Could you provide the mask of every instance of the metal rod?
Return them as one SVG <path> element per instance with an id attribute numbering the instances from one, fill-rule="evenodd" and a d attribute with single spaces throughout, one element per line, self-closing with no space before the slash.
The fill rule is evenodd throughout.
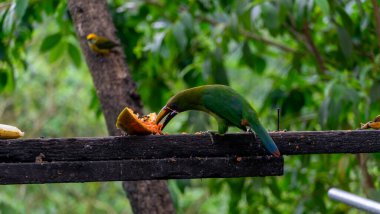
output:
<path id="1" fill-rule="evenodd" d="M 332 199 L 346 204 L 356 208 L 362 210 L 372 213 L 380 213 L 380 203 L 377 202 L 369 199 L 364 198 L 348 192 L 335 188 L 331 188 L 328 192 L 328 196 Z"/>
<path id="2" fill-rule="evenodd" d="M 277 108 L 277 131 L 280 131 L 280 108 Z"/>

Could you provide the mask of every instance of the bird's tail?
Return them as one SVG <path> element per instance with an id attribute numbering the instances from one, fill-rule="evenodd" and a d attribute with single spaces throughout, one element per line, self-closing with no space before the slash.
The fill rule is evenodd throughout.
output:
<path id="1" fill-rule="evenodd" d="M 273 140 L 268 133 L 261 124 L 259 120 L 257 119 L 253 119 L 249 121 L 248 121 L 250 126 L 255 132 L 261 140 L 264 146 L 270 153 L 276 157 L 278 157 L 281 155 L 279 150 Z"/>

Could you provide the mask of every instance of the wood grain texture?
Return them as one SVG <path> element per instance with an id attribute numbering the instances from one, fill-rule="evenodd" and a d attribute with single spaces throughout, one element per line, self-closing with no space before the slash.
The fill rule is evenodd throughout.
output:
<path id="1" fill-rule="evenodd" d="M 80 182 L 109 181 L 129 181 L 144 180 L 167 179 L 211 178 L 230 177 L 267 176 L 277 176 L 283 174 L 283 158 L 278 158 L 267 156 L 261 157 L 233 157 L 201 158 L 197 157 L 189 158 L 178 158 L 135 160 L 101 161 L 73 161 L 69 162 L 65 161 L 59 162 L 35 163 L 0 163 L 0 184 L 22 184 Z"/>
<path id="2" fill-rule="evenodd" d="M 0 140 L 0 180 L 0 184 L 21 183 L 74 182 L 126 180 L 159 179 L 203 178 L 210 177 L 233 177 L 281 175 L 283 171 L 283 159 L 270 156 L 263 148 L 259 139 L 254 139 L 254 135 L 247 133 L 216 135 L 203 134 L 199 135 L 184 134 L 180 135 L 105 137 L 101 138 L 66 138 L 34 139 Z M 331 131 L 309 132 L 278 132 L 270 133 L 283 155 L 351 153 L 371 153 L 380 152 L 380 131 L 367 130 L 363 131 Z M 137 181 L 135 185 L 146 185 Z M 150 184 L 140 188 L 151 188 Z"/>
<path id="3" fill-rule="evenodd" d="M 34 139 L 0 140 L 0 162 L 6 163 L 27 162 L 34 162 L 39 155 L 43 154 L 43 161 L 90 161 L 113 160 L 142 159 L 163 159 L 167 158 L 212 157 L 243 156 L 263 156 L 268 154 L 260 142 L 260 139 L 255 139 L 253 134 L 246 133 L 233 133 L 235 134 L 215 135 L 211 136 L 207 134 L 197 135 L 184 134 L 178 135 L 162 135 L 113 137 L 93 138 L 66 138 Z M 309 132 L 292 132 L 270 133 L 283 155 L 290 155 L 332 153 L 371 153 L 380 152 L 380 131 L 331 131 Z"/>

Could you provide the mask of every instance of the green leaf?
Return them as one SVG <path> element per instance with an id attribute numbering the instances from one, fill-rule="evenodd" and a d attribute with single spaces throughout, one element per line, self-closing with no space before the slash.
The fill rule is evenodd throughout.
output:
<path id="1" fill-rule="evenodd" d="M 50 63 L 54 63 L 55 62 L 59 59 L 62 59 L 65 53 L 66 49 L 66 44 L 64 43 L 58 43 L 56 48 L 51 49 L 51 52 L 50 50 L 48 58 L 50 62 Z"/>
<path id="2" fill-rule="evenodd" d="M 190 64 L 184 68 L 181 72 L 180 75 L 187 85 L 191 86 L 195 86 L 203 84 L 202 74 L 199 68 L 198 70 L 197 67 L 195 64 Z"/>
<path id="3" fill-rule="evenodd" d="M 232 38 L 238 39 L 239 35 L 239 23 L 238 18 L 236 14 L 237 13 L 233 13 L 232 15 L 231 13 L 230 22 L 230 29 Z"/>
<path id="4" fill-rule="evenodd" d="M 242 59 L 244 62 L 246 64 L 254 71 L 261 74 L 265 69 L 266 67 L 266 61 L 261 57 L 254 54 L 249 46 L 248 42 L 246 42 L 243 44 L 242 53 Z"/>
<path id="5" fill-rule="evenodd" d="M 273 196 L 279 198 L 280 200 L 281 193 L 281 189 L 276 181 L 276 179 L 272 177 L 273 178 L 269 178 L 270 184 L 271 185 L 268 185 L 269 188 L 273 194 Z"/>
<path id="6" fill-rule="evenodd" d="M 88 109 L 94 112 L 95 112 L 96 117 L 100 117 L 102 113 L 102 111 L 101 107 L 100 102 L 96 93 L 96 90 L 93 88 L 92 88 L 90 93 L 91 99 L 89 104 Z"/>
<path id="7" fill-rule="evenodd" d="M 325 15 L 329 15 L 330 11 L 330 9 L 329 4 L 327 0 L 316 0 L 316 3 L 320 8 Z"/>
<path id="8" fill-rule="evenodd" d="M 254 24 L 255 26 L 255 22 L 256 23 L 260 20 L 260 16 L 262 11 L 261 7 L 257 6 L 256 6 L 252 8 L 249 15 L 250 15 L 250 20 L 253 26 Z M 245 24 L 244 27 L 249 29 L 250 25 L 246 26 Z"/>
<path id="9" fill-rule="evenodd" d="M 371 103 L 375 103 L 380 101 L 380 80 L 376 80 L 372 86 L 370 90 L 370 95 Z"/>
<path id="10" fill-rule="evenodd" d="M 164 39 L 165 39 L 166 34 L 165 30 L 164 32 L 160 32 L 155 34 L 152 42 L 147 43 L 145 47 L 141 48 L 142 44 L 141 43 L 141 47 L 139 43 L 138 43 L 135 48 L 134 50 L 135 54 L 139 57 L 142 53 L 139 51 L 145 51 L 149 50 L 153 52 L 159 52 L 160 49 L 162 45 Z"/>
<path id="11" fill-rule="evenodd" d="M 249 46 L 248 42 L 244 42 L 242 49 L 242 57 L 244 62 L 252 69 L 254 69 L 255 65 L 253 61 L 253 55 L 254 55 Z"/>
<path id="12" fill-rule="evenodd" d="M 54 13 L 55 12 L 58 5 L 59 1 L 44 1 L 43 7 L 44 5 L 44 11 L 47 12 L 45 13 L 49 15 Z"/>
<path id="13" fill-rule="evenodd" d="M 7 84 L 8 80 L 7 81 L 8 77 L 7 72 L 5 70 L 1 69 L 0 72 L 0 92 L 2 92 L 5 88 Z"/>
<path id="14" fill-rule="evenodd" d="M 62 37 L 62 34 L 60 33 L 54 33 L 44 38 L 40 47 L 40 52 L 43 53 L 47 52 L 48 51 L 59 43 Z"/>
<path id="15" fill-rule="evenodd" d="M 307 20 L 307 12 L 306 14 L 307 8 L 307 1 L 303 0 L 295 0 L 294 3 L 294 7 L 295 7 L 293 11 L 293 15 L 295 19 L 296 28 L 300 30 L 301 29 L 303 28 L 303 23 L 304 25 L 305 20 Z"/>
<path id="16" fill-rule="evenodd" d="M 243 194 L 242 194 L 244 187 L 244 178 L 232 178 L 228 180 L 229 190 L 230 188 L 230 194 L 229 209 L 228 213 L 240 213 L 239 210 L 240 210 L 238 205 L 240 200 L 241 200 Z"/>
<path id="17" fill-rule="evenodd" d="M 264 3 L 262 7 L 262 13 L 261 13 L 263 17 L 264 25 L 271 30 L 275 30 L 279 27 L 278 16 L 278 10 L 273 4 L 269 3 Z"/>
<path id="18" fill-rule="evenodd" d="M 1 61 L 5 60 L 7 56 L 6 55 L 6 50 L 7 50 L 4 44 L 0 41 L 0 61 Z"/>
<path id="19" fill-rule="evenodd" d="M 211 79 L 211 66 L 212 68 L 211 64 L 211 60 L 210 57 L 208 57 L 203 61 L 202 66 L 203 78 L 208 81 Z"/>
<path id="20" fill-rule="evenodd" d="M 61 25 L 61 27 L 65 28 L 69 26 L 70 25 L 65 24 L 65 17 L 64 19 L 66 12 L 67 14 L 67 2 L 65 1 L 59 1 L 59 3 L 55 9 L 55 16 L 57 19 L 58 23 L 62 24 Z"/>
<path id="21" fill-rule="evenodd" d="M 211 69 L 212 83 L 227 85 L 229 85 L 229 81 L 224 63 L 225 59 L 221 49 L 220 48 L 216 48 L 216 49 L 211 57 Z"/>
<path id="22" fill-rule="evenodd" d="M 247 10 L 242 13 L 235 13 L 237 17 L 237 25 L 240 27 L 242 27 L 247 30 L 252 30 L 252 27 L 255 26 L 257 20 L 256 20 L 254 15 L 260 16 L 260 13 L 253 14 L 254 12 L 252 11 L 258 11 L 254 8 L 258 8 L 260 7 L 255 7 L 250 10 Z M 261 10 L 259 9 L 258 9 L 259 11 Z"/>
<path id="23" fill-rule="evenodd" d="M 0 92 L 11 92 L 14 90 L 15 86 L 14 69 L 10 63 L 8 61 L 8 69 L 0 69 Z"/>
<path id="24" fill-rule="evenodd" d="M 284 115 L 291 114 L 289 115 L 300 114 L 301 110 L 305 104 L 306 103 L 305 94 L 309 94 L 306 92 L 306 93 L 303 91 L 299 89 L 292 89 L 289 94 L 285 99 L 283 102 L 281 110 L 281 114 Z"/>
<path id="25" fill-rule="evenodd" d="M 254 70 L 260 74 L 262 74 L 264 71 L 266 67 L 266 63 L 265 59 L 259 56 L 255 55 L 254 54 L 254 59 L 255 65 Z"/>
<path id="26" fill-rule="evenodd" d="M 352 34 L 354 31 L 354 24 L 351 19 L 349 15 L 347 14 L 345 10 L 339 7 L 337 9 L 338 14 L 339 13 L 342 23 L 342 24 L 346 30 Z"/>
<path id="27" fill-rule="evenodd" d="M 71 43 L 68 43 L 68 53 L 74 64 L 77 68 L 80 67 L 82 60 L 80 52 L 78 48 L 79 47 L 77 47 Z"/>
<path id="28" fill-rule="evenodd" d="M 7 16 L 8 11 L 9 13 L 9 8 L 8 8 L 4 9 L 4 10 L 0 12 L 0 27 L 4 28 L 4 23 Z M 4 36 L 5 35 L 0 34 L 0 38 Z"/>
<path id="29" fill-rule="evenodd" d="M 173 26 L 172 31 L 173 29 L 173 34 L 181 50 L 184 50 L 186 48 L 187 42 L 187 37 L 185 33 L 185 29 L 184 25 L 180 22 L 178 22 Z"/>
<path id="30" fill-rule="evenodd" d="M 229 81 L 225 67 L 224 62 L 223 54 L 220 48 L 216 48 L 214 52 L 213 53 L 209 53 L 208 57 L 203 61 L 202 68 L 203 76 L 207 83 L 211 84 L 220 84 L 229 85 Z"/>
<path id="31" fill-rule="evenodd" d="M 2 27 L 2 33 L 7 36 L 13 31 L 14 25 L 14 16 L 15 10 L 11 8 L 9 8 L 4 14 L 4 19 Z"/>
<path id="32" fill-rule="evenodd" d="M 22 19 L 24 15 L 28 5 L 28 0 L 16 0 L 16 6 L 15 10 L 16 18 L 17 16 L 18 20 L 21 20 Z"/>
<path id="33" fill-rule="evenodd" d="M 194 22 L 192 16 L 187 12 L 183 12 L 182 15 L 181 21 L 183 24 L 185 28 L 187 33 L 193 33 L 194 27 Z"/>
<path id="34" fill-rule="evenodd" d="M 344 28 L 340 26 L 338 26 L 338 34 L 339 44 L 342 52 L 346 59 L 349 59 L 352 55 L 353 45 L 352 41 L 351 36 L 348 31 Z"/>

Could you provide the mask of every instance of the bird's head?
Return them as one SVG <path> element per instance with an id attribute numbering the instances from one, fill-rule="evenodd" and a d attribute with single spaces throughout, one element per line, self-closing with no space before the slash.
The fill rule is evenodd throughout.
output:
<path id="1" fill-rule="evenodd" d="M 91 33 L 89 34 L 88 34 L 86 38 L 88 42 L 93 43 L 97 40 L 98 36 L 96 34 L 92 33 Z"/>
<path id="2" fill-rule="evenodd" d="M 183 111 L 184 111 L 177 99 L 174 99 L 173 101 L 174 96 L 161 110 L 158 115 L 155 122 L 156 122 L 156 124 L 160 123 L 160 121 L 166 117 L 166 118 L 163 123 L 162 129 L 168 124 L 170 120 L 174 118 L 177 114 Z"/>
<path id="3" fill-rule="evenodd" d="M 180 92 L 171 98 L 170 99 L 167 103 L 161 110 L 158 115 L 156 119 L 156 124 L 160 123 L 160 121 L 166 117 L 166 118 L 163 123 L 162 129 L 166 126 L 171 119 L 175 117 L 178 113 L 189 110 L 194 110 L 199 109 L 200 95 L 197 90 L 188 89 L 181 92 Z"/>

